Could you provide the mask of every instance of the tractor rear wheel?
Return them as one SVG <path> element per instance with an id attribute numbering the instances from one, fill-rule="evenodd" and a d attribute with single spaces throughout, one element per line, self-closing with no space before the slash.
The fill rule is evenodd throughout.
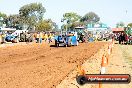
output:
<path id="1" fill-rule="evenodd" d="M 59 42 L 58 44 L 57 40 L 55 40 L 55 46 L 58 47 L 59 47 Z"/>

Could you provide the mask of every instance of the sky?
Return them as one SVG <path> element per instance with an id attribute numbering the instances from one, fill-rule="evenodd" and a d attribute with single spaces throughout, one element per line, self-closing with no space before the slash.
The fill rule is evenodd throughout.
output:
<path id="1" fill-rule="evenodd" d="M 100 22 L 106 23 L 107 25 L 111 27 L 115 27 L 117 22 L 123 21 L 126 25 L 127 24 L 131 22 L 132 22 L 132 5 L 132 0 L 9 0 L 0 0 L 0 12 L 5 13 L 8 15 L 13 14 L 17 14 L 19 13 L 19 9 L 24 5 L 36 2 L 41 3 L 42 3 L 46 10 L 46 11 L 43 18 L 48 19 L 50 18 L 60 26 L 62 25 L 61 20 L 62 17 L 63 19 L 63 14 L 67 12 L 74 12 L 82 16 L 84 16 L 86 13 L 91 12 L 91 11 L 96 13 L 100 18 Z"/>

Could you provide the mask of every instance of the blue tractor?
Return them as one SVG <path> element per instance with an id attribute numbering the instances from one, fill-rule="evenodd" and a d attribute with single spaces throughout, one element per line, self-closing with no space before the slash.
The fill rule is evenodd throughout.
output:
<path id="1" fill-rule="evenodd" d="M 67 33 L 63 35 L 61 35 L 55 36 L 55 46 L 58 47 L 61 45 L 62 46 L 68 46 L 69 47 L 73 45 L 76 46 L 78 45 L 77 37 L 77 33 L 74 33 L 70 32 L 68 33 Z"/>

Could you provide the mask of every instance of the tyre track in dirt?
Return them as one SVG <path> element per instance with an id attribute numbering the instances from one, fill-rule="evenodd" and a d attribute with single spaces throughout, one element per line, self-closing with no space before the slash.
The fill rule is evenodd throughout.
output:
<path id="1" fill-rule="evenodd" d="M 49 48 L 49 47 L 48 45 L 44 46 L 46 45 L 38 45 L 37 47 L 35 43 L 34 45 L 26 45 L 24 48 L 20 46 L 19 47 L 15 46 L 13 47 L 9 47 L 5 49 L 5 47 L 3 48 L 4 52 L 3 53 L 2 48 L 0 52 L 1 52 L 0 59 L 1 57 L 0 62 L 0 66 L 6 65 L 12 63 L 26 62 L 34 60 L 37 60 L 37 57 L 39 60 L 39 57 L 46 57 L 59 52 L 64 50 L 64 48 L 60 48 L 58 52 L 58 49 L 56 48 Z M 35 44 L 35 50 L 34 48 L 33 50 L 34 46 Z M 49 51 L 50 52 L 45 52 L 45 51 Z M 10 50 L 11 49 L 13 50 Z M 22 51 L 19 51 L 20 50 Z"/>
<path id="2" fill-rule="evenodd" d="M 53 47 L 50 47 L 47 45 L 42 46 L 44 45 L 38 47 L 38 45 L 30 46 L 29 48 L 26 46 L 15 47 L 17 48 L 16 50 L 20 51 L 16 53 L 11 53 L 9 50 L 8 53 L 10 54 L 14 54 L 14 56 L 12 55 L 12 58 L 8 58 L 8 54 L 7 57 L 7 62 L 1 64 L 0 67 L 0 86 L 3 88 L 49 88 L 54 87 L 62 80 L 66 77 L 68 73 L 74 69 L 78 64 L 82 63 L 91 56 L 94 55 L 105 43 L 100 42 L 96 43 L 88 43 L 80 44 L 79 46 L 75 47 L 66 47 L 68 48 L 61 47 L 57 48 Z M 29 56 L 33 54 L 36 53 L 33 57 L 31 56 Z M 26 55 L 22 55 L 24 54 L 22 53 L 26 53 Z M 24 49 L 21 49 L 21 47 L 25 48 Z M 14 49 L 10 48 L 11 49 L 14 51 L 15 51 Z M 20 55 L 21 58 L 17 57 Z M 46 51 L 44 52 L 43 50 L 45 49 Z M 2 53 L 7 53 L 4 49 L 5 52 Z M 0 61 L 1 62 L 2 62 L 1 58 Z M 12 59 L 8 61 L 8 59 Z M 26 51 L 24 52 L 23 50 L 24 50 Z M 4 56 L 3 59 L 5 58 Z"/>

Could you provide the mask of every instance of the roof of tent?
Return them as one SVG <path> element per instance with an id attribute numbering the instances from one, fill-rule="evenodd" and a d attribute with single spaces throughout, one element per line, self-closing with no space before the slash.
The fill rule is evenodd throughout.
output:
<path id="1" fill-rule="evenodd" d="M 116 32 L 123 31 L 124 31 L 124 28 L 112 28 L 112 31 Z"/>
<path id="2" fill-rule="evenodd" d="M 0 28 L 0 31 L 16 31 L 16 28 Z"/>
<path id="3" fill-rule="evenodd" d="M 80 26 L 82 27 L 75 27 L 75 29 L 84 29 L 84 27 Z"/>

